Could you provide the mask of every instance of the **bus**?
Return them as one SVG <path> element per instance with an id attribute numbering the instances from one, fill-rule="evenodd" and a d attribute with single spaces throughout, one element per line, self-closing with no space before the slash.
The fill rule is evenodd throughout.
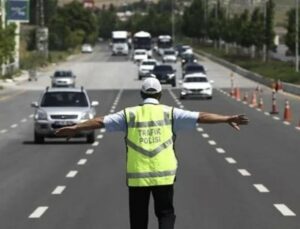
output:
<path id="1" fill-rule="evenodd" d="M 171 36 L 169 35 L 160 35 L 159 37 L 158 35 L 157 44 L 157 48 L 158 54 L 162 56 L 164 54 L 164 50 L 169 49 L 171 49 L 173 45 L 173 41 Z"/>
<path id="2" fill-rule="evenodd" d="M 117 55 L 119 54 L 124 55 L 128 55 L 129 53 L 128 36 L 128 32 L 126 31 L 113 31 L 112 34 L 112 55 Z"/>
<path id="3" fill-rule="evenodd" d="M 138 31 L 140 32 L 135 33 L 133 37 L 133 48 L 134 50 L 139 49 L 143 49 L 147 50 L 148 57 L 152 57 L 152 43 L 151 34 L 147 32 L 143 31 Z"/>

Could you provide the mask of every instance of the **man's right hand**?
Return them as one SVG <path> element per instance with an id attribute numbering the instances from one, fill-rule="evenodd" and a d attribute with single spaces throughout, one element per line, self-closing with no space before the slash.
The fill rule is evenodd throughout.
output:
<path id="1" fill-rule="evenodd" d="M 55 135 L 61 137 L 67 137 L 68 139 L 71 138 L 76 135 L 77 132 L 76 125 L 72 126 L 70 126 L 61 128 L 57 130 L 56 129 Z"/>

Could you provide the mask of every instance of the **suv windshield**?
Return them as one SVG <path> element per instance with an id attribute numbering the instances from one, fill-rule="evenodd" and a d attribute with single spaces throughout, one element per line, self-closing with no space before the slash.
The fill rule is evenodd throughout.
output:
<path id="1" fill-rule="evenodd" d="M 44 94 L 44 95 L 41 102 L 41 107 L 88 107 L 88 102 L 86 96 L 83 92 L 48 92 Z"/>
<path id="2" fill-rule="evenodd" d="M 168 65 L 159 65 L 161 66 L 156 66 L 154 69 L 154 71 L 173 71 L 172 67 Z"/>
<path id="3" fill-rule="evenodd" d="M 56 73 L 55 71 L 54 77 L 72 77 L 72 72 L 70 71 L 57 71 Z"/>
<path id="4" fill-rule="evenodd" d="M 207 78 L 203 77 L 188 77 L 183 81 L 186 82 L 208 82 Z"/>
<path id="5" fill-rule="evenodd" d="M 204 66 L 198 65 L 199 66 L 195 65 L 193 66 L 187 66 L 185 70 L 185 71 L 190 72 L 200 72 L 204 73 L 205 71 L 203 67 Z"/>

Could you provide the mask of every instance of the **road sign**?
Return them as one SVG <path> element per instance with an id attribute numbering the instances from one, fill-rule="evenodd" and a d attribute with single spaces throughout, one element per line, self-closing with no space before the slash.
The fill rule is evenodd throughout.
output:
<path id="1" fill-rule="evenodd" d="M 29 22 L 29 14 L 30 4 L 30 0 L 8 0 L 6 1 L 7 17 L 7 21 L 24 22 Z"/>

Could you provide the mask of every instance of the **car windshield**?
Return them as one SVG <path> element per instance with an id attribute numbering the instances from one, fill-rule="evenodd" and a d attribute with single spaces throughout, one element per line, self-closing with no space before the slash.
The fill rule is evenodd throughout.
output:
<path id="1" fill-rule="evenodd" d="M 161 66 L 156 66 L 154 70 L 155 71 L 172 71 L 173 70 L 171 66 L 167 65 L 159 65 Z"/>
<path id="2" fill-rule="evenodd" d="M 173 51 L 165 51 L 164 54 L 167 55 L 175 55 L 175 52 Z"/>
<path id="3" fill-rule="evenodd" d="M 88 102 L 85 93 L 81 92 L 48 92 L 44 94 L 44 95 L 41 102 L 41 107 L 88 107 Z"/>
<path id="4" fill-rule="evenodd" d="M 146 61 L 148 62 L 143 62 L 142 65 L 152 66 L 156 64 L 154 61 Z"/>
<path id="5" fill-rule="evenodd" d="M 198 66 L 187 66 L 187 68 L 185 70 L 189 72 L 205 72 L 204 67 L 200 65 Z"/>
<path id="6" fill-rule="evenodd" d="M 69 71 L 57 71 L 56 73 L 55 71 L 54 77 L 72 77 L 72 73 Z"/>
<path id="7" fill-rule="evenodd" d="M 184 82 L 208 82 L 207 78 L 203 77 L 189 77 L 185 78 Z"/>
<path id="8" fill-rule="evenodd" d="M 145 55 L 146 53 L 142 51 L 138 51 L 134 53 L 137 55 Z"/>

